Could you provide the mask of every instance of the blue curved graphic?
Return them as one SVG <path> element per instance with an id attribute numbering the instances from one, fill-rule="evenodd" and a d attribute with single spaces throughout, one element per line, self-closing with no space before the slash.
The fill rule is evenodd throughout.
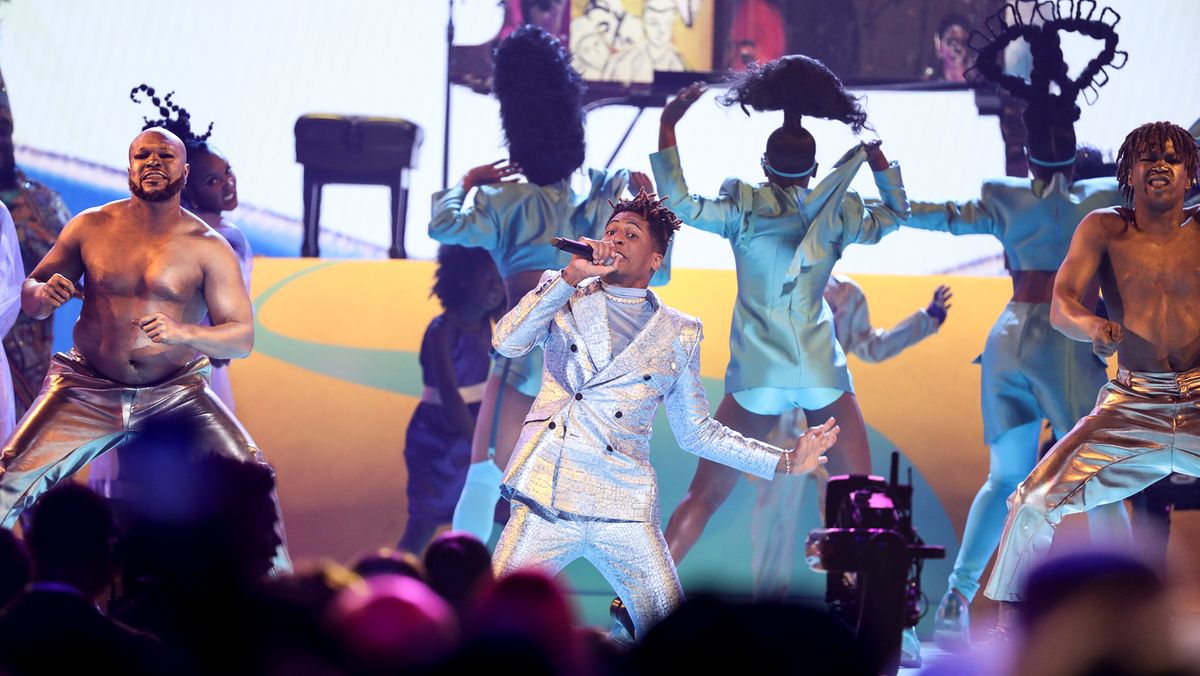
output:
<path id="1" fill-rule="evenodd" d="M 256 310 L 255 326 L 256 336 L 256 351 L 298 367 L 341 380 L 368 387 L 415 397 L 420 397 L 422 390 L 422 380 L 418 354 L 413 352 L 353 347 L 316 342 L 285 335 L 269 328 L 260 321 L 259 316 L 273 296 L 293 282 L 310 274 L 330 268 L 338 263 L 327 262 L 303 269 L 285 277 L 266 289 L 254 299 Z"/>

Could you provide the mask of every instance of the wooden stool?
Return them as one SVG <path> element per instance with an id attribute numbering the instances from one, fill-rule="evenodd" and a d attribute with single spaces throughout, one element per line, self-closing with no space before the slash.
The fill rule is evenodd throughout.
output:
<path id="1" fill-rule="evenodd" d="M 360 184 L 389 186 L 391 193 L 392 244 L 388 254 L 392 258 L 406 258 L 404 242 L 408 189 L 408 170 L 415 165 L 416 155 L 422 140 L 422 131 L 415 123 L 396 118 L 310 114 L 299 117 L 295 125 L 296 159 L 304 166 L 303 209 L 304 232 L 300 255 L 306 257 L 320 257 L 318 240 L 322 188 L 328 184 Z"/>

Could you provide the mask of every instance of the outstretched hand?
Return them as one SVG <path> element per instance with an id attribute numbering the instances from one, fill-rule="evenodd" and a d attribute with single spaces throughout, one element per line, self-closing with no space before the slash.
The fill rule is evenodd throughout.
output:
<path id="1" fill-rule="evenodd" d="M 935 291 L 931 301 L 926 309 L 926 313 L 937 321 L 939 326 L 944 322 L 951 307 L 950 301 L 953 296 L 951 288 L 945 285 L 940 285 Z"/>
<path id="2" fill-rule="evenodd" d="M 823 424 L 809 428 L 797 441 L 792 451 L 782 458 L 779 467 L 779 471 L 795 475 L 811 473 L 828 461 L 824 454 L 837 440 L 840 429 L 834 418 L 830 417 Z"/>
<path id="3" fill-rule="evenodd" d="M 471 168 L 463 177 L 462 182 L 464 189 L 468 191 L 477 186 L 498 183 L 508 183 L 517 181 L 521 172 L 521 167 L 513 162 L 501 159 L 491 163 Z"/>

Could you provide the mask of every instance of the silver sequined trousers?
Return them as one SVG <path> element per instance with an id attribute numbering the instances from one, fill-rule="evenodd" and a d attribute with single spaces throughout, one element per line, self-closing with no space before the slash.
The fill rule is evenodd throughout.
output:
<path id="1" fill-rule="evenodd" d="M 665 540 L 658 526 L 651 522 L 620 522 L 547 518 L 534 512 L 521 503 L 514 500 L 510 517 L 493 553 L 493 569 L 497 578 L 523 568 L 539 568 L 552 576 L 580 557 L 586 559 L 600 572 L 629 610 L 638 638 L 683 602 L 683 591 Z"/>
<path id="2" fill-rule="evenodd" d="M 1096 407 L 1056 444 L 1009 498 L 1009 512 L 995 566 L 985 593 L 990 598 L 1003 601 L 1019 601 L 1021 582 L 1051 546 L 1055 527 L 1065 515 L 1084 511 L 1127 498 L 1174 472 L 1200 477 L 1200 368 L 1180 373 L 1137 372 L 1123 369 L 1100 392 Z"/>

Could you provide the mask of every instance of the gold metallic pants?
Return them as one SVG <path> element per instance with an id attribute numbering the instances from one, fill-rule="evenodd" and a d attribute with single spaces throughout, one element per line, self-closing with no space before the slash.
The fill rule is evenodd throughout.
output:
<path id="1" fill-rule="evenodd" d="M 1115 380 L 1102 387 L 1095 409 L 1082 419 L 1038 464 L 1009 499 L 1009 512 L 996 563 L 985 593 L 990 598 L 1003 601 L 1020 601 L 1019 586 L 1029 571 L 1050 548 L 1054 529 L 1064 516 L 1125 499 L 1173 472 L 1200 477 L 1200 368 L 1180 373 L 1157 373 L 1120 370 Z"/>
<path id="2" fill-rule="evenodd" d="M 184 415 L 197 422 L 202 434 L 201 444 L 215 452 L 245 461 L 263 462 L 262 455 L 248 434 L 208 386 L 209 360 L 201 356 L 164 381 L 153 385 L 133 387 L 112 381 L 90 367 L 77 351 L 55 354 L 41 392 L 4 446 L 0 461 L 0 526 L 11 528 L 22 512 L 32 506 L 40 495 L 85 466 L 91 460 L 120 445 L 151 418 L 165 414 Z M 291 569 L 282 544 L 274 562 L 277 570 Z M 282 540 L 282 519 L 277 527 Z"/>
<path id="3" fill-rule="evenodd" d="M 535 567 L 552 576 L 578 558 L 585 558 L 600 572 L 624 603 L 630 614 L 639 638 L 652 626 L 663 619 L 683 602 L 683 591 L 664 538 L 657 523 L 596 521 L 547 518 L 536 513 L 523 503 L 513 500 L 511 504 L 511 515 L 497 543 L 493 557 L 493 570 L 497 578 L 519 569 Z"/>

